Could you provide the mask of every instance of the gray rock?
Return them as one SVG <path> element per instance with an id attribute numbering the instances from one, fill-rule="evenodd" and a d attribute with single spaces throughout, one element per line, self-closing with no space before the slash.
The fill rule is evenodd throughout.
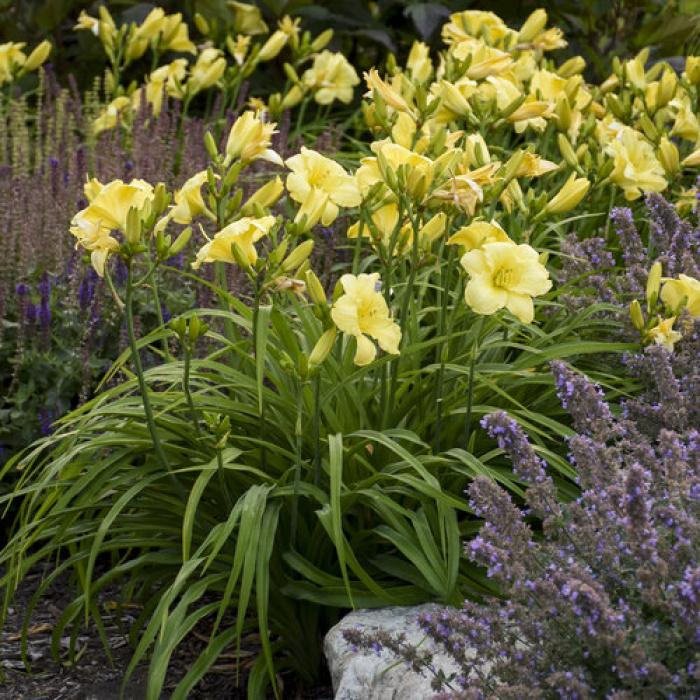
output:
<path id="1" fill-rule="evenodd" d="M 416 624 L 420 613 L 438 611 L 441 607 L 433 603 L 410 607 L 391 607 L 369 610 L 358 610 L 349 614 L 327 633 L 324 643 L 324 650 L 331 674 L 336 700 L 421 700 L 430 698 L 435 694 L 431 687 L 432 676 L 428 670 L 423 676 L 414 672 L 388 652 L 384 651 L 380 655 L 355 652 L 343 637 L 343 630 L 360 627 L 367 632 L 381 629 L 391 634 L 405 633 L 406 641 L 417 645 L 422 643 L 422 648 L 436 648 Z M 453 661 L 442 653 L 435 653 L 434 662 L 435 669 L 441 669 L 448 675 L 459 670 Z"/>

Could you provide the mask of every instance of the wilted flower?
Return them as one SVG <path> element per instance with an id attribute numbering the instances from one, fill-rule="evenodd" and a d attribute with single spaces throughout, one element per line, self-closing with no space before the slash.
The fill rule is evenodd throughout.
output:
<path id="1" fill-rule="evenodd" d="M 341 277 L 340 281 L 345 293 L 336 301 L 331 310 L 331 315 L 337 327 L 343 332 L 355 336 L 357 347 L 354 363 L 361 366 L 371 363 L 376 355 L 376 347 L 367 336 L 376 339 L 383 350 L 391 354 L 399 354 L 399 346 L 401 338 L 401 329 L 391 318 L 387 304 L 382 294 L 377 289 L 379 282 L 379 273 L 356 275 L 346 274 Z"/>
<path id="2" fill-rule="evenodd" d="M 534 317 L 534 307 L 532 297 L 544 294 L 552 287 L 548 272 L 539 260 L 538 253 L 531 247 L 525 244 L 517 245 L 506 242 L 484 243 L 481 248 L 471 250 L 462 257 L 461 263 L 470 277 L 465 292 L 466 303 L 478 314 L 490 315 L 505 307 L 523 323 L 531 323 Z"/>

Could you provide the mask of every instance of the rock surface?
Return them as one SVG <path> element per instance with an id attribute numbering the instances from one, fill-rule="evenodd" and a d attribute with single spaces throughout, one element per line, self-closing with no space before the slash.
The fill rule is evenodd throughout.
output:
<path id="1" fill-rule="evenodd" d="M 368 632 L 381 629 L 392 634 L 404 633 L 407 641 L 417 645 L 422 642 L 423 648 L 432 644 L 416 624 L 420 613 L 439 611 L 441 606 L 431 604 L 409 607 L 392 607 L 369 610 L 358 610 L 349 614 L 328 632 L 324 642 L 324 650 L 331 674 L 336 700 L 420 700 L 429 699 L 435 694 L 431 687 L 431 677 L 427 671 L 425 675 L 420 675 L 408 669 L 405 664 L 386 651 L 380 655 L 355 652 L 343 637 L 343 630 L 359 627 Z M 444 670 L 448 675 L 458 670 L 452 661 L 445 654 L 436 653 L 434 660 L 435 667 Z"/>

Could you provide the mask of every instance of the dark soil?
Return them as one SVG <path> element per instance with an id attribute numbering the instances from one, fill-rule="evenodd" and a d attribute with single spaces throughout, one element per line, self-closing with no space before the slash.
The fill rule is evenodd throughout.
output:
<path id="1" fill-rule="evenodd" d="M 60 639 L 61 661 L 52 658 L 51 647 L 54 628 L 65 606 L 72 599 L 72 591 L 67 579 L 59 580 L 52 586 L 49 594 L 41 599 L 34 611 L 29 628 L 26 652 L 32 673 L 27 672 L 22 658 L 21 641 L 25 612 L 42 575 L 37 573 L 26 578 L 13 603 L 0 638 L 0 700 L 119 700 L 124 676 L 132 651 L 128 638 L 128 631 L 139 611 L 137 606 L 120 606 L 115 591 L 101 596 L 100 603 L 112 661 L 108 656 L 94 626 L 81 630 L 77 638 L 75 663 L 68 662 L 69 630 Z M 255 634 L 243 639 L 240 655 L 240 673 L 238 686 L 235 648 L 225 653 L 189 696 L 193 700 L 237 700 L 245 698 L 245 674 L 260 650 Z M 166 700 L 203 648 L 208 638 L 207 621 L 203 621 L 202 627 L 181 644 L 173 656 L 162 696 Z M 328 687 L 302 691 L 294 689 L 294 678 L 282 678 L 285 699 L 331 700 L 333 694 Z M 123 700 L 139 700 L 145 698 L 147 667 L 138 668 L 126 686 Z"/>

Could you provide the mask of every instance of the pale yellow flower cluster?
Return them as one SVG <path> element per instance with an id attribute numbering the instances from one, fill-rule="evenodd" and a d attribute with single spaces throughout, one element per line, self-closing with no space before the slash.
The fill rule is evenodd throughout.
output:
<path id="1" fill-rule="evenodd" d="M 23 50 L 26 45 L 24 42 L 12 42 L 0 44 L 0 85 L 12 82 L 18 77 L 27 73 L 37 70 L 46 60 L 51 52 L 52 47 L 49 41 L 43 41 L 27 56 Z"/>

